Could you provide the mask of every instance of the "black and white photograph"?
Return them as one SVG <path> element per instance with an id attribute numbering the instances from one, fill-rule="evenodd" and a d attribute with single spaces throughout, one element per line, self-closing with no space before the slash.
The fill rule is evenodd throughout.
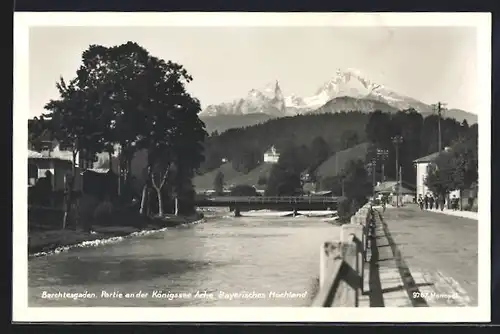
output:
<path id="1" fill-rule="evenodd" d="M 490 285 L 490 55 L 491 21 L 488 13 L 147 13 L 15 13 L 14 45 L 14 199 L 13 320 L 24 321 L 371 321 L 444 322 L 489 321 Z"/>

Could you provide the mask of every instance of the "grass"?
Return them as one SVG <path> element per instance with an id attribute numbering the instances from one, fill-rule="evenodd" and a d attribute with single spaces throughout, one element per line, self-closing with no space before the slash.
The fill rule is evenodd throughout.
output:
<path id="1" fill-rule="evenodd" d="M 255 186 L 258 188 L 262 188 L 266 186 L 259 186 L 258 183 L 260 176 L 264 176 L 268 177 L 273 164 L 269 163 L 263 163 L 256 168 L 245 174 L 237 171 L 233 168 L 231 162 L 229 162 L 216 169 L 202 175 L 198 175 L 194 178 L 193 182 L 197 190 L 202 190 L 213 189 L 213 185 L 215 177 L 219 171 L 223 173 L 224 177 L 224 183 L 226 187 L 241 185 L 246 185 Z"/>
<path id="2" fill-rule="evenodd" d="M 347 164 L 350 160 L 354 160 L 359 159 L 364 160 L 367 154 L 371 144 L 369 143 L 362 143 L 346 150 L 340 151 L 333 155 L 325 161 L 317 168 L 316 173 L 319 178 L 332 177 L 338 175 L 341 171 Z"/>
<path id="3" fill-rule="evenodd" d="M 232 167 L 232 163 L 229 162 L 222 165 L 218 168 L 202 175 L 196 175 L 193 180 L 193 183 L 197 191 L 198 190 L 208 190 L 214 188 L 214 181 L 215 177 L 219 171 L 223 173 L 224 177 L 224 184 L 230 184 L 230 180 L 243 175 L 243 173 L 237 171 Z"/>
<path id="4" fill-rule="evenodd" d="M 273 165 L 272 163 L 263 163 L 256 168 L 252 170 L 248 173 L 237 176 L 231 179 L 227 182 L 228 184 L 239 185 L 244 185 L 255 186 L 258 188 L 262 188 L 266 185 L 262 186 L 258 185 L 258 181 L 261 176 L 268 178 Z"/>

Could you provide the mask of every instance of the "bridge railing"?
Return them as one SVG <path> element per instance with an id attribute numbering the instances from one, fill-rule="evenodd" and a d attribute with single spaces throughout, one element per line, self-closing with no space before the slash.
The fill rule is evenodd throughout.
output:
<path id="1" fill-rule="evenodd" d="M 334 203 L 338 202 L 339 197 L 332 197 L 298 196 L 237 196 L 218 196 L 205 199 L 208 201 L 223 202 L 230 202 L 239 203 L 243 201 L 250 203 L 288 203 L 292 204 L 299 203 Z"/>
<path id="2" fill-rule="evenodd" d="M 328 241 L 321 245 L 320 256 L 319 290 L 311 306 L 316 307 L 358 307 L 360 297 L 364 290 L 363 286 L 366 257 L 366 253 L 370 246 L 369 241 L 374 231 L 371 205 L 367 204 L 359 209 L 357 213 L 351 217 L 351 222 L 341 226 L 341 233 L 339 241 Z"/>

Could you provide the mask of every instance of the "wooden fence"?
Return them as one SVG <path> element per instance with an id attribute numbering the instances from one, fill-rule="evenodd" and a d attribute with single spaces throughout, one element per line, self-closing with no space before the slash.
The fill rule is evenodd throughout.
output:
<path id="1" fill-rule="evenodd" d="M 358 210 L 356 214 L 352 216 L 349 224 L 345 224 L 341 226 L 341 233 L 340 240 L 335 242 L 329 241 L 325 242 L 321 247 L 320 252 L 320 261 L 319 290 L 312 304 L 313 307 L 358 307 L 360 297 L 364 290 L 363 284 L 364 278 L 364 271 L 367 251 L 370 246 L 370 237 L 374 232 L 374 228 L 372 216 L 373 213 L 370 202 Z"/>

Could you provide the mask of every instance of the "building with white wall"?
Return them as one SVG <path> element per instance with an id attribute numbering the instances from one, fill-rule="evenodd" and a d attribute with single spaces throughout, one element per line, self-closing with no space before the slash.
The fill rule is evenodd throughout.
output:
<path id="1" fill-rule="evenodd" d="M 416 167 L 416 187 L 417 197 L 421 195 L 424 196 L 429 193 L 429 189 L 425 184 L 425 180 L 428 174 L 428 166 L 435 161 L 435 159 L 439 156 L 439 152 L 436 152 L 429 155 L 422 157 L 413 161 Z M 460 190 L 455 190 L 450 192 L 449 196 L 452 197 L 457 196 L 455 197 L 460 197 Z M 447 151 L 450 149 L 446 146 L 445 151 Z"/>
<path id="2" fill-rule="evenodd" d="M 264 153 L 264 162 L 269 163 L 277 163 L 279 159 L 279 154 L 276 150 L 274 146 L 272 146 L 269 150 Z"/>
<path id="3" fill-rule="evenodd" d="M 427 176 L 428 168 L 429 164 L 433 162 L 438 156 L 440 152 L 436 152 L 429 155 L 420 158 L 413 161 L 416 167 L 416 191 L 417 197 L 421 196 L 425 196 L 429 191 L 428 187 L 425 184 L 425 180 Z"/>
<path id="4" fill-rule="evenodd" d="M 39 179 L 47 176 L 47 173 L 50 173 L 51 190 L 58 191 L 64 190 L 65 184 L 65 179 L 66 175 L 72 172 L 72 161 L 63 157 L 55 156 L 51 156 L 38 152 L 28 150 L 28 187 L 35 185 Z"/>

